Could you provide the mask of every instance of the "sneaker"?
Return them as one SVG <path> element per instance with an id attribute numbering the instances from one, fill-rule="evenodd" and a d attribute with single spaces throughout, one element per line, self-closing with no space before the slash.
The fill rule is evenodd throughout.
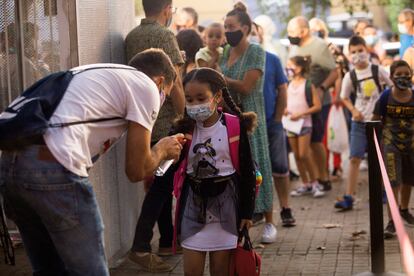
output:
<path id="1" fill-rule="evenodd" d="M 304 195 L 313 193 L 312 192 L 312 188 L 311 186 L 303 185 L 294 190 L 289 194 L 294 197 L 295 197 Z"/>
<path id="2" fill-rule="evenodd" d="M 254 213 L 252 219 L 253 225 L 255 226 L 260 224 L 264 222 L 264 214 L 262 213 Z"/>
<path id="3" fill-rule="evenodd" d="M 276 241 L 277 231 L 275 226 L 271 223 L 266 223 L 263 230 L 262 239 L 261 238 L 262 243 L 273 243 Z"/>
<path id="4" fill-rule="evenodd" d="M 312 187 L 311 191 L 312 193 L 314 198 L 318 198 L 324 196 L 325 194 L 324 190 L 323 192 L 323 187 L 317 183 L 315 184 L 313 184 Z"/>
<path id="5" fill-rule="evenodd" d="M 396 231 L 395 226 L 392 220 L 390 220 L 387 225 L 384 231 L 384 239 L 391 239 L 396 236 Z"/>
<path id="6" fill-rule="evenodd" d="M 368 161 L 365 159 L 363 159 L 360 164 L 360 168 L 359 166 L 360 171 L 368 171 Z"/>
<path id="7" fill-rule="evenodd" d="M 281 218 L 282 222 L 282 226 L 287 227 L 291 227 L 296 225 L 295 220 L 292 214 L 292 212 L 290 208 L 282 208 L 281 212 L 280 213 Z"/>
<path id="8" fill-rule="evenodd" d="M 174 255 L 172 247 L 159 247 L 158 254 L 156 255 L 161 256 L 170 256 Z M 182 254 L 183 250 L 181 246 L 179 245 L 177 245 L 176 248 L 176 254 Z"/>
<path id="9" fill-rule="evenodd" d="M 342 200 L 338 200 L 335 204 L 335 208 L 340 209 L 344 210 L 342 211 L 351 210 L 353 208 L 353 204 L 354 200 L 352 196 L 350 195 L 344 195 Z"/>
<path id="10" fill-rule="evenodd" d="M 158 256 L 156 254 L 150 253 L 144 254 L 140 257 L 141 253 L 131 251 L 128 255 L 129 260 L 135 263 L 140 265 L 145 271 L 153 273 L 162 272 L 168 272 L 173 270 L 173 267 L 165 262 Z"/>
<path id="11" fill-rule="evenodd" d="M 400 214 L 404 221 L 406 226 L 413 227 L 414 227 L 414 216 L 410 213 L 408 209 L 400 209 Z"/>
<path id="12" fill-rule="evenodd" d="M 327 181 L 318 180 L 319 183 L 322 188 L 322 191 L 329 191 L 333 188 L 332 187 L 331 181 L 327 180 Z"/>

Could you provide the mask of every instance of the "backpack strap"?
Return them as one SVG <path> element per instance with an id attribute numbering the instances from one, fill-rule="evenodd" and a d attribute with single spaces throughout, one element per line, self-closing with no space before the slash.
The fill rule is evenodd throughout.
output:
<path id="1" fill-rule="evenodd" d="M 378 90 L 380 94 L 383 90 L 383 87 L 380 82 L 379 77 L 379 66 L 374 64 L 372 64 L 371 67 L 372 73 L 372 77 L 378 89 Z"/>
<path id="2" fill-rule="evenodd" d="M 240 173 L 239 147 L 240 141 L 240 120 L 237 116 L 226 113 L 224 113 L 227 131 L 229 143 L 229 146 L 230 154 L 233 165 L 238 173 Z"/>
<path id="3" fill-rule="evenodd" d="M 315 104 L 313 104 L 312 85 L 312 82 L 310 80 L 306 80 L 305 87 L 305 93 L 306 101 L 309 107 L 311 107 Z"/>
<path id="4" fill-rule="evenodd" d="M 382 94 L 380 98 L 379 99 L 379 115 L 383 118 L 386 116 L 388 100 L 391 93 L 391 89 L 386 89 Z"/>
<path id="5" fill-rule="evenodd" d="M 359 87 L 359 83 L 356 73 L 355 69 L 352 69 L 350 72 L 350 78 L 352 83 L 353 89 L 352 93 L 350 93 L 356 95 Z"/>

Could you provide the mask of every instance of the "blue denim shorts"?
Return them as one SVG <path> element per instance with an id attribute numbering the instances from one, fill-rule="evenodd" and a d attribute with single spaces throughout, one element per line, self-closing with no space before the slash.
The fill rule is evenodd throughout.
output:
<path id="1" fill-rule="evenodd" d="M 286 135 L 282 123 L 271 120 L 271 121 L 267 122 L 268 137 L 269 143 L 269 149 L 273 175 L 282 177 L 283 176 L 287 176 L 289 173 L 288 157 L 287 150 L 286 139 Z"/>
<path id="2" fill-rule="evenodd" d="M 358 122 L 352 121 L 351 125 L 350 140 L 350 158 L 356 157 L 357 158 L 363 159 L 367 149 L 367 143 L 366 132 L 365 128 L 366 124 L 363 122 Z"/>

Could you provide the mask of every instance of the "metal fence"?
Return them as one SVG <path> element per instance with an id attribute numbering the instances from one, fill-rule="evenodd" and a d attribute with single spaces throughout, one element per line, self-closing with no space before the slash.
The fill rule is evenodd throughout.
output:
<path id="1" fill-rule="evenodd" d="M 59 0 L 27 0 L 23 1 L 15 0 L 0 0 L 0 111 L 4 109 L 10 101 L 19 95 L 23 89 L 27 88 L 36 81 L 49 73 L 64 69 L 61 67 L 66 67 L 61 61 L 61 48 L 68 45 L 61 45 L 60 25 L 67 25 L 59 17 L 59 13 L 64 13 L 64 8 L 58 9 L 58 5 L 62 6 L 65 1 Z M 65 14 L 64 18 L 68 18 Z"/>

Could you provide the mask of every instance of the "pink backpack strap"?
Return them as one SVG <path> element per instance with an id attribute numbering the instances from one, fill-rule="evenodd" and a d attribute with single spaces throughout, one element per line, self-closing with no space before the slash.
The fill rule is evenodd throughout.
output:
<path id="1" fill-rule="evenodd" d="M 226 113 L 224 113 L 226 124 L 229 143 L 230 154 L 233 165 L 238 173 L 240 173 L 239 149 L 240 139 L 240 119 L 236 116 Z"/>
<path id="2" fill-rule="evenodd" d="M 173 253 L 176 254 L 177 234 L 177 228 L 179 221 L 179 212 L 182 207 L 180 204 L 181 194 L 183 186 L 185 180 L 186 170 L 188 162 L 188 153 L 191 146 L 192 140 L 192 134 L 187 134 L 186 137 L 187 141 L 184 147 L 183 151 L 185 156 L 181 163 L 179 167 L 176 171 L 174 175 L 173 184 L 174 185 L 173 194 L 176 198 L 177 203 L 176 203 L 174 220 L 173 237 Z"/>

